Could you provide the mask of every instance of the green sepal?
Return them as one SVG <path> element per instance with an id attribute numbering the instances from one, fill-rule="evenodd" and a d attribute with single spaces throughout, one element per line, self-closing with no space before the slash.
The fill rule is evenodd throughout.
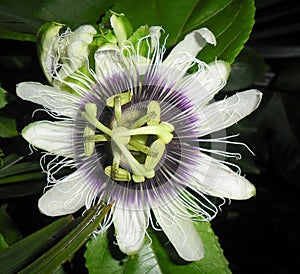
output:
<path id="1" fill-rule="evenodd" d="M 123 15 L 122 14 L 116 15 L 118 14 L 113 14 L 110 19 L 111 25 L 113 29 L 118 42 L 119 47 L 121 47 L 123 46 L 123 42 L 129 38 L 132 34 L 133 33 L 133 29 L 131 24 L 127 18 Z"/>
<path id="2" fill-rule="evenodd" d="M 58 60 L 55 60 L 55 55 L 50 53 L 52 52 L 53 54 L 55 48 L 57 47 L 57 42 L 60 32 L 61 29 L 65 27 L 65 25 L 59 23 L 53 22 L 47 22 L 40 27 L 37 33 L 37 47 L 39 59 L 41 65 L 45 75 L 47 79 L 51 84 L 53 80 L 51 74 L 51 70 Z"/>
<path id="3" fill-rule="evenodd" d="M 146 25 L 142 25 L 144 26 L 141 26 L 136 30 L 134 32 L 128 39 L 132 44 L 134 47 L 136 53 L 141 56 L 147 57 L 147 56 L 151 49 L 149 48 L 151 43 L 145 39 L 141 40 L 141 38 L 146 37 L 148 34 L 149 36 L 149 27 Z"/>

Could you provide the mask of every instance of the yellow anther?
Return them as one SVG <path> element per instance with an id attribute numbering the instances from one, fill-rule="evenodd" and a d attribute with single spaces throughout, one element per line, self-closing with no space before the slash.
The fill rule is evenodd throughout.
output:
<path id="1" fill-rule="evenodd" d="M 145 177 L 141 175 L 138 175 L 134 174 L 133 173 L 132 178 L 135 183 L 140 183 L 145 181 Z"/>
<path id="2" fill-rule="evenodd" d="M 85 110 L 88 115 L 93 118 L 96 118 L 97 114 L 97 108 L 96 104 L 92 103 L 87 103 L 85 106 Z"/>
<path id="3" fill-rule="evenodd" d="M 148 155 L 150 152 L 150 150 L 148 146 L 142 144 L 135 140 L 136 139 L 131 138 L 130 142 L 129 143 L 129 150 L 139 151 L 143 153 Z"/>
<path id="4" fill-rule="evenodd" d="M 147 111 L 147 125 L 158 125 L 160 121 L 160 114 L 161 112 L 159 103 L 156 101 L 152 101 L 148 104 Z"/>
<path id="5" fill-rule="evenodd" d="M 160 140 L 166 144 L 167 144 L 172 140 L 173 136 L 170 132 L 172 132 L 174 129 L 173 125 L 169 123 L 163 122 L 159 123 L 161 124 L 150 126 L 145 126 L 140 128 L 128 130 L 130 131 L 130 135 L 157 135 Z"/>
<path id="6" fill-rule="evenodd" d="M 151 156 L 149 155 L 146 157 L 145 162 L 145 168 L 149 170 L 154 170 L 157 165 L 161 159 L 164 154 L 165 149 L 165 145 L 162 141 L 158 140 L 154 141 L 150 147 L 153 150 L 157 152 L 156 155 Z"/>
<path id="7" fill-rule="evenodd" d="M 85 120 L 98 129 L 109 136 L 111 136 L 112 132 L 111 129 L 110 129 L 97 120 L 97 108 L 96 104 L 92 103 L 87 103 L 85 106 L 85 112 L 82 112 L 82 116 Z"/>
<path id="8" fill-rule="evenodd" d="M 95 142 L 105 142 L 110 140 L 110 137 L 108 135 L 104 134 L 96 134 L 94 137 Z"/>
<path id="9" fill-rule="evenodd" d="M 95 145 L 95 133 L 94 129 L 89 126 L 86 126 L 84 130 L 84 155 L 87 156 L 91 156 L 93 153 Z"/>
<path id="10" fill-rule="evenodd" d="M 126 92 L 109 97 L 106 101 L 106 105 L 110 107 L 115 107 L 115 98 L 117 97 L 121 98 L 118 100 L 120 100 L 120 104 L 121 106 L 126 104 L 130 102 L 132 99 L 132 95 L 134 94 L 130 91 Z"/>
<path id="11" fill-rule="evenodd" d="M 115 96 L 114 99 L 114 106 L 115 118 L 117 122 L 118 126 L 120 126 L 120 122 L 122 111 L 121 104 L 121 100 L 120 96 Z"/>
<path id="12" fill-rule="evenodd" d="M 127 182 L 131 180 L 131 176 L 129 172 L 128 171 L 121 168 L 119 168 L 116 170 L 111 166 L 107 166 L 105 169 L 105 174 L 111 178 L 112 179 L 118 181 L 127 181 Z"/>

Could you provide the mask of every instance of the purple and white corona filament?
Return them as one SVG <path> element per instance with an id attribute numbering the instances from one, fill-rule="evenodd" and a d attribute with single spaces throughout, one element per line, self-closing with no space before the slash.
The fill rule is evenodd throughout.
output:
<path id="1" fill-rule="evenodd" d="M 193 225 L 193 220 L 209 220 L 216 215 L 217 209 L 205 195 L 234 199 L 247 199 L 255 194 L 254 185 L 219 161 L 203 153 L 204 149 L 199 142 L 201 137 L 228 127 L 252 112 L 260 103 L 261 93 L 255 89 L 242 92 L 218 102 L 212 102 L 213 97 L 224 85 L 229 74 L 229 65 L 221 60 L 207 65 L 194 57 L 207 43 L 215 44 L 215 38 L 211 32 L 204 28 L 191 32 L 164 58 L 165 47 L 159 43 L 159 27 L 151 27 L 148 35 L 139 39 L 139 42 L 148 41 L 147 57 L 140 56 L 139 47 L 133 47 L 129 41 L 123 41 L 120 47 L 100 48 L 94 53 L 95 69 L 89 68 L 87 60 L 81 58 L 77 63 L 69 57 L 68 64 L 50 72 L 55 81 L 53 87 L 31 82 L 20 83 L 17 87 L 17 93 L 21 98 L 43 105 L 51 115 L 56 117 L 57 121 L 41 121 L 30 124 L 21 133 L 27 141 L 34 146 L 47 151 L 47 155 L 53 155 L 54 159 L 49 165 L 47 170 L 49 187 L 39 201 L 39 209 L 46 215 L 55 216 L 73 213 L 84 206 L 88 208 L 102 200 L 108 203 L 113 202 L 113 207 L 103 226 L 105 230 L 112 222 L 115 227 L 117 241 L 120 248 L 124 253 L 131 254 L 137 253 L 143 245 L 147 227 L 153 222 L 151 212 L 181 257 L 188 261 L 200 260 L 205 254 L 200 237 Z M 56 171 L 65 166 L 73 167 L 73 173 L 62 178 L 56 178 Z M 88 67 L 88 74 L 77 68 L 84 62 Z M 196 72 L 189 74 L 188 69 L 195 65 L 199 67 Z M 58 83 L 62 86 L 70 88 L 72 93 L 63 90 Z M 219 143 L 227 140 L 218 138 Z M 226 155 L 225 151 L 219 153 Z"/>

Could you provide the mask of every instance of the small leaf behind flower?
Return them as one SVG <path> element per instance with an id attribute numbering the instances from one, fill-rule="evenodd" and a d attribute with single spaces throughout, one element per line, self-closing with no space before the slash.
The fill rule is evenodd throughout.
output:
<path id="1" fill-rule="evenodd" d="M 0 109 L 2 108 L 7 104 L 6 95 L 7 92 L 2 88 L 0 86 Z"/>
<path id="2" fill-rule="evenodd" d="M 16 125 L 16 121 L 13 119 L 4 117 L 0 117 L 0 137 L 4 138 L 8 138 L 18 136 L 17 128 Z"/>
<path id="3" fill-rule="evenodd" d="M 158 274 L 193 274 L 197 273 L 206 274 L 227 274 L 231 273 L 228 267 L 228 263 L 224 255 L 217 238 L 211 228 L 210 223 L 206 222 L 194 223 L 203 241 L 205 249 L 205 256 L 202 260 L 194 262 L 187 262 L 183 260 L 176 254 L 174 249 L 166 237 L 161 233 L 157 233 L 152 230 L 148 231 L 152 242 L 147 241 L 139 253 L 130 257 L 126 257 L 122 260 L 117 260 L 112 257 L 110 250 L 112 249 L 106 233 L 104 235 L 100 235 L 95 239 L 91 239 L 88 243 L 85 255 L 86 261 L 86 265 L 90 274 L 105 273 L 137 274 L 141 273 Z"/>

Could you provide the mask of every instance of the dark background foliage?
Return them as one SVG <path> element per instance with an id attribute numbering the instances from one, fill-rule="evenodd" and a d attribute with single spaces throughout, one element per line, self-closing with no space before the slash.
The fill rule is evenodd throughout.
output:
<path id="1" fill-rule="evenodd" d="M 261 173 L 248 175 L 248 179 L 254 183 L 257 189 L 257 196 L 246 202 L 240 202 L 232 201 L 231 205 L 224 207 L 221 215 L 213 221 L 213 226 L 228 259 L 233 273 L 274 273 L 279 274 L 298 273 L 300 265 L 299 245 L 300 241 L 299 233 L 300 229 L 299 219 L 300 175 L 300 155 L 299 151 L 300 131 L 300 117 L 299 113 L 300 95 L 300 44 L 299 40 L 300 30 L 300 3 L 296 1 L 278 1 L 257 1 L 256 23 L 247 45 L 258 52 L 264 59 L 268 66 L 268 71 L 254 86 L 263 91 L 264 97 L 260 109 L 250 117 L 251 126 L 257 127 L 257 131 L 246 139 L 256 155 L 255 162 Z"/>

